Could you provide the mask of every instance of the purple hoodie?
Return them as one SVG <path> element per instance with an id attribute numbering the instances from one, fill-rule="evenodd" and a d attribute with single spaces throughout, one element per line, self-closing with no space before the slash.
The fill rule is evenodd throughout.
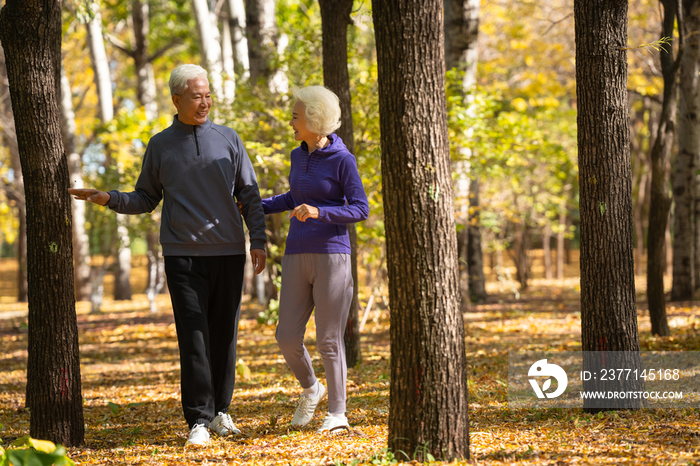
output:
<path id="1" fill-rule="evenodd" d="M 351 253 L 346 224 L 364 221 L 369 215 L 368 202 L 357 167 L 355 158 L 348 150 L 339 136 L 331 133 L 329 145 L 310 154 L 305 142 L 291 152 L 291 166 L 289 178 L 290 191 L 262 200 L 265 215 L 292 210 L 303 203 L 319 208 L 319 218 L 301 222 L 296 217 L 292 218 L 286 243 L 285 254 L 318 253 L 326 254 L 335 253 Z"/>

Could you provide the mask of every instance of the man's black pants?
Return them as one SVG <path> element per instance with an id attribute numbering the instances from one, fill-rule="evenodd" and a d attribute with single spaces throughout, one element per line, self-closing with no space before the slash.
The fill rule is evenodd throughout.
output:
<path id="1" fill-rule="evenodd" d="M 181 394 L 184 416 L 190 428 L 197 424 L 209 425 L 218 412 L 226 413 L 230 404 L 235 383 L 237 334 L 246 255 L 228 256 L 168 256 L 164 257 L 167 282 L 172 302 L 179 345 L 181 373 Z"/>

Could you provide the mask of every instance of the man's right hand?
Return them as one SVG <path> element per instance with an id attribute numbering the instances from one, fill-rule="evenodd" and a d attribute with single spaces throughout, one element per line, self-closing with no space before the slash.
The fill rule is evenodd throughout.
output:
<path id="1" fill-rule="evenodd" d="M 89 188 L 69 188 L 68 191 L 71 195 L 75 196 L 75 199 L 80 200 L 85 200 L 102 206 L 106 205 L 109 201 L 111 197 L 109 193 Z"/>

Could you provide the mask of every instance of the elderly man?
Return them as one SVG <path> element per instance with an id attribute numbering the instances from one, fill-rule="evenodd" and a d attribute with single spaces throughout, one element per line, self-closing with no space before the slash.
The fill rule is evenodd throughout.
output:
<path id="1" fill-rule="evenodd" d="M 206 71 L 197 65 L 182 65 L 172 71 L 169 84 L 173 102 L 178 111 L 170 127 L 151 138 L 144 156 L 141 172 L 133 192 L 101 191 L 94 189 L 68 189 L 75 198 L 106 206 L 119 213 L 138 214 L 152 211 L 164 199 L 160 237 L 165 263 L 165 269 L 174 312 L 180 353 L 182 406 L 190 431 L 187 445 L 206 445 L 209 441 L 209 430 L 223 436 L 240 433 L 227 413 L 235 384 L 236 343 L 246 254 L 243 223 L 235 201 L 241 201 L 243 216 L 250 232 L 250 255 L 257 275 L 265 268 L 265 219 L 255 174 L 242 142 L 234 130 L 212 123 L 208 118 L 212 102 Z"/>

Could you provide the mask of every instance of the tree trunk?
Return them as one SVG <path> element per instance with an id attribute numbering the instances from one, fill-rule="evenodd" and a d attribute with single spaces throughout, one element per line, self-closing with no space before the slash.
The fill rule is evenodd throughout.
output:
<path id="1" fill-rule="evenodd" d="M 98 2 L 90 5 L 93 12 L 93 18 L 87 25 L 88 39 L 94 74 L 94 78 L 97 90 L 100 115 L 100 119 L 104 124 L 112 120 L 114 115 L 114 108 L 112 90 L 112 82 L 110 76 L 109 65 L 104 45 L 104 41 L 102 31 L 102 20 Z"/>
<path id="2" fill-rule="evenodd" d="M 479 195 L 480 181 L 478 177 L 472 177 L 470 185 L 469 218 L 467 227 L 469 237 L 467 247 L 467 259 L 469 270 L 469 291 L 472 301 L 476 303 L 481 303 L 485 301 L 488 296 L 485 289 L 485 278 L 483 270 L 483 258 L 481 242 L 480 217 Z"/>
<path id="3" fill-rule="evenodd" d="M 275 20 L 275 0 L 245 0 L 246 29 L 250 74 L 250 79 L 253 84 L 257 84 L 260 79 L 269 80 L 273 73 L 272 62 L 276 49 L 278 38 L 278 33 Z"/>
<path id="4" fill-rule="evenodd" d="M 62 143 L 59 106 L 61 49 L 61 2 L 32 0 L 9 0 L 0 12 L 0 38 L 5 50 L 7 71 L 14 112 L 19 152 L 26 184 L 29 292 L 27 386 L 27 405 L 30 409 L 30 435 L 35 438 L 46 439 L 68 446 L 81 445 L 84 440 L 84 424 L 82 404 L 77 320 L 75 311 L 72 254 L 70 197 L 66 189 L 70 184 L 67 161 Z"/>
<path id="5" fill-rule="evenodd" d="M 208 79 L 211 86 L 211 90 L 215 97 L 221 99 L 225 100 L 224 88 L 222 79 L 223 71 L 221 56 L 221 48 L 219 40 L 219 32 L 216 18 L 209 8 L 207 0 L 192 0 L 193 10 L 197 25 L 200 47 L 202 58 L 202 66 L 208 70 Z"/>
<path id="6" fill-rule="evenodd" d="M 234 58 L 234 65 L 236 73 L 243 78 L 249 77 L 249 66 L 248 47 L 246 35 L 245 9 L 243 0 L 228 0 L 229 20 Z"/>
<path id="7" fill-rule="evenodd" d="M 462 83 L 462 90 L 465 101 L 468 105 L 473 102 L 471 91 L 476 81 L 478 50 L 477 46 L 480 0 L 444 0 L 445 60 L 447 70 L 455 68 L 463 72 Z M 456 148 L 462 159 L 454 162 L 457 175 L 455 198 L 464 200 L 460 208 L 468 238 L 467 245 L 468 281 L 459 280 L 465 288 L 462 292 L 463 297 L 468 293 L 474 302 L 483 302 L 486 298 L 485 283 L 480 235 L 479 216 L 478 179 L 471 174 L 470 159 L 472 155 L 470 148 Z M 468 136 L 472 133 L 472 129 L 467 129 Z"/>
<path id="8" fill-rule="evenodd" d="M 18 263 L 17 283 L 18 289 L 17 302 L 27 302 L 28 298 L 27 270 L 26 221 L 26 208 L 24 192 L 24 183 L 13 114 L 11 106 L 9 85 L 3 49 L 0 45 L 0 126 L 2 130 L 2 140 L 10 153 L 10 165 L 13 171 L 14 179 L 12 185 L 6 189 L 6 197 L 16 203 L 19 229 L 16 241 L 16 255 Z"/>
<path id="9" fill-rule="evenodd" d="M 351 23 L 350 14 L 352 10 L 353 0 L 319 0 L 322 22 L 323 60 L 324 84 L 339 96 L 341 111 L 341 125 L 336 132 L 343 140 L 349 151 L 354 154 L 355 150 L 354 143 L 350 85 L 347 63 L 347 28 Z M 361 350 L 359 328 L 359 308 L 357 270 L 357 238 L 355 225 L 351 223 L 348 227 L 351 245 L 351 265 L 353 280 L 353 296 L 344 335 L 347 367 L 355 367 L 361 360 Z"/>
<path id="10" fill-rule="evenodd" d="M 75 272 L 75 289 L 76 301 L 89 301 L 91 292 L 90 273 L 89 238 L 85 229 L 86 217 L 86 202 L 72 199 L 73 214 L 72 218 L 73 232 L 73 256 Z M 77 153 L 75 138 L 76 124 L 73 110 L 71 86 L 62 66 L 61 69 L 61 119 L 63 143 L 67 154 L 70 179 L 70 186 L 74 188 L 84 188 L 83 177 L 83 167 L 81 154 Z"/>
<path id="11" fill-rule="evenodd" d="M 543 238 L 543 251 L 544 273 L 546 279 L 551 280 L 553 276 L 552 271 L 551 244 L 551 240 L 552 234 L 551 230 L 551 226 L 548 222 L 544 227 Z"/>
<path id="12" fill-rule="evenodd" d="M 530 266 L 527 254 L 529 247 L 530 240 L 529 235 L 529 227 L 525 224 L 518 224 L 515 236 L 514 247 L 516 271 L 516 275 L 522 291 L 526 290 L 528 286 L 529 270 Z"/>
<path id="13" fill-rule="evenodd" d="M 683 26 L 682 34 L 685 36 L 684 51 L 680 59 L 680 69 L 678 129 L 678 155 L 674 180 L 674 239 L 673 243 L 674 255 L 672 299 L 683 300 L 692 300 L 695 288 L 700 286 L 700 253 L 700 178 L 696 173 L 700 163 L 700 37 L 697 32 L 700 28 L 700 0 L 682 0 Z"/>
<path id="14" fill-rule="evenodd" d="M 148 55 L 148 36 L 150 27 L 149 18 L 149 7 L 147 2 L 143 2 L 139 0 L 134 0 L 132 7 L 133 28 L 134 32 L 135 46 L 133 52 L 134 63 L 138 81 L 137 96 L 138 100 L 145 110 L 146 118 L 150 121 L 158 117 L 158 110 L 156 100 L 156 86 L 153 68 Z"/>
<path id="15" fill-rule="evenodd" d="M 679 61 L 674 58 L 673 47 L 667 45 L 660 53 L 664 86 L 662 107 L 657 136 L 651 152 L 651 182 L 649 220 L 647 239 L 648 248 L 647 269 L 647 294 L 653 335 L 670 336 L 670 329 L 667 321 L 663 279 L 666 262 L 664 251 L 665 236 L 671 203 L 669 188 L 669 175 L 671 152 L 674 144 L 678 82 L 677 77 Z M 682 25 L 682 17 L 678 8 L 678 0 L 660 0 L 664 7 L 664 19 L 661 37 L 674 37 L 676 17 Z M 682 40 L 678 52 L 682 56 Z"/>
<path id="16" fill-rule="evenodd" d="M 648 174 L 645 163 L 640 159 L 640 167 L 641 173 L 639 182 L 639 186 L 637 198 L 637 203 L 634 210 L 636 247 L 635 248 L 635 265 L 636 275 L 642 275 L 642 270 L 645 246 L 644 245 L 644 210 L 646 199 L 646 191 L 648 179 Z"/>
<path id="17" fill-rule="evenodd" d="M 383 196 L 385 208 L 387 259 L 389 276 L 391 360 L 390 405 L 388 442 L 395 454 L 415 452 L 417 460 L 426 460 L 425 452 L 446 461 L 469 457 L 468 404 L 464 325 L 459 303 L 460 298 L 449 150 L 447 132 L 444 69 L 442 1 L 373 0 L 372 5 L 376 37 L 382 162 Z"/>
<path id="18" fill-rule="evenodd" d="M 235 82 L 234 59 L 234 53 L 232 41 L 230 23 L 227 17 L 222 22 L 221 46 L 222 56 L 222 66 L 224 74 L 224 100 L 229 104 L 233 102 L 235 97 Z"/>
<path id="19" fill-rule="evenodd" d="M 556 256 L 557 264 L 557 280 L 564 280 L 564 254 L 565 234 L 566 230 L 565 229 L 567 225 L 566 216 L 566 212 L 561 212 L 559 216 L 559 222 L 561 230 L 557 234 L 557 252 Z"/>
<path id="20" fill-rule="evenodd" d="M 635 295 L 633 248 L 632 193 L 629 142 L 629 112 L 627 100 L 627 0 L 574 0 L 576 51 L 577 116 L 579 157 L 581 253 L 581 294 L 582 350 L 589 352 L 598 351 L 639 352 L 639 341 Z M 584 382 L 583 390 L 603 390 L 608 387 L 598 379 Z M 624 407 L 633 409 L 642 408 L 642 400 L 619 400 Z M 595 401 L 586 399 L 583 410 L 590 412 L 600 411 Z M 630 391 L 642 388 L 630 380 Z"/>

